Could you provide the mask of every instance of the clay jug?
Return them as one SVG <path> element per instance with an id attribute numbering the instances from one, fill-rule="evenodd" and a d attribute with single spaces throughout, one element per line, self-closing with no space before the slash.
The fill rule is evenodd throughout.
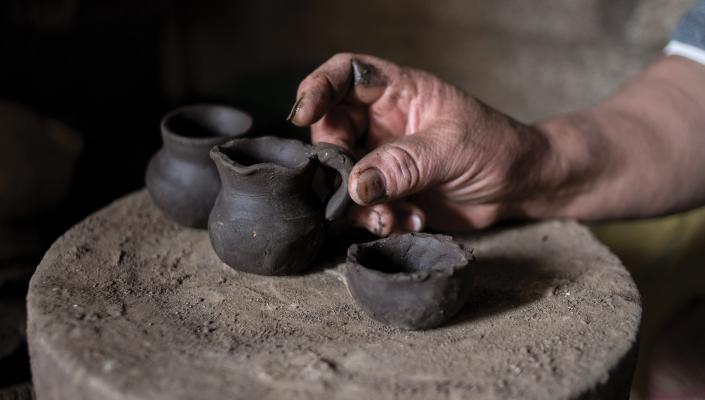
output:
<path id="1" fill-rule="evenodd" d="M 235 137 L 247 134 L 252 124 L 252 119 L 246 112 L 226 106 L 200 104 L 181 107 L 167 114 L 161 121 L 161 129 L 163 146 L 150 160 L 146 173 L 146 186 L 155 205 L 171 219 L 184 226 L 203 229 L 207 227 L 208 216 L 217 196 L 220 186 L 217 169 L 208 155 L 212 147 Z"/>
<path id="2" fill-rule="evenodd" d="M 264 275 L 283 275 L 301 272 L 309 266 L 318 253 L 324 241 L 326 224 L 339 216 L 350 202 L 347 187 L 348 177 L 354 163 L 340 148 L 331 144 L 308 145 L 300 141 L 273 137 L 262 137 L 251 139 L 236 139 L 211 149 L 211 156 L 215 162 L 222 182 L 221 189 L 209 218 L 209 234 L 212 245 L 219 258 L 234 269 Z M 335 169 L 341 178 L 339 185 L 327 202 L 320 198 L 314 188 L 314 177 L 321 166 Z"/>

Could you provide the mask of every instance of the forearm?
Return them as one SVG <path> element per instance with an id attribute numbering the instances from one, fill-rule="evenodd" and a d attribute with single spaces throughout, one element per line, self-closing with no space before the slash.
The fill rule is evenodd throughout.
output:
<path id="1" fill-rule="evenodd" d="M 653 216 L 680 211 L 705 204 L 705 67 L 680 57 L 668 57 L 658 61 L 608 99 L 592 108 L 578 113 L 549 119 L 535 124 L 538 131 L 546 135 L 552 147 L 551 155 L 545 162 L 543 175 L 546 181 L 544 192 L 526 203 L 524 210 L 528 217 L 564 217 L 592 220 Z"/>

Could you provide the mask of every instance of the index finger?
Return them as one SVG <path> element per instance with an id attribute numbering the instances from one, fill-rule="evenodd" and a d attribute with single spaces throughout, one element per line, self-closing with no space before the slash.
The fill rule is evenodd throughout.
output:
<path id="1" fill-rule="evenodd" d="M 297 126 L 308 126 L 319 120 L 335 105 L 345 101 L 355 104 L 371 104 L 381 97 L 390 81 L 399 75 L 399 67 L 391 62 L 367 55 L 360 55 L 348 53 L 341 53 L 335 55 L 316 69 L 302 81 L 297 90 L 297 99 L 288 119 Z"/>

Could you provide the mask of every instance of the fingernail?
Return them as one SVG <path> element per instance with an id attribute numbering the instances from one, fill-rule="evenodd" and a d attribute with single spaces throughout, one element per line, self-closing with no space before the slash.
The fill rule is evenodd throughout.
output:
<path id="1" fill-rule="evenodd" d="M 409 229 L 414 232 L 420 232 L 423 228 L 422 224 L 422 220 L 420 216 L 416 214 L 411 214 L 409 218 Z"/>
<path id="2" fill-rule="evenodd" d="M 301 109 L 301 104 L 304 97 L 303 93 L 295 102 L 290 111 L 286 119 L 287 121 L 291 121 L 295 116 L 297 112 Z"/>
<path id="3" fill-rule="evenodd" d="M 356 86 L 374 86 L 383 85 L 385 81 L 378 69 L 372 65 L 361 62 L 358 60 L 353 58 L 351 61 L 351 65 L 353 74 L 353 84 Z"/>
<path id="4" fill-rule="evenodd" d="M 373 220 L 368 227 L 369 231 L 374 234 L 381 237 L 386 236 L 385 231 L 386 226 L 383 220 L 381 213 L 373 211 L 373 216 L 374 214 Z"/>
<path id="5" fill-rule="evenodd" d="M 366 204 L 370 204 L 379 200 L 386 196 L 386 190 L 383 176 L 381 174 L 376 168 L 371 168 L 366 170 L 359 175 L 356 192 L 360 200 Z"/>

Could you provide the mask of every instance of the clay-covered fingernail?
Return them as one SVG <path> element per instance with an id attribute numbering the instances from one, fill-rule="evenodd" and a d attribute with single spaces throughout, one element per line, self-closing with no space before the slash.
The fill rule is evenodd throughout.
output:
<path id="1" fill-rule="evenodd" d="M 364 63 L 354 58 L 351 60 L 351 64 L 353 75 L 353 84 L 356 86 L 377 86 L 384 85 L 385 79 L 377 68 L 370 64 Z"/>
<path id="2" fill-rule="evenodd" d="M 356 191 L 359 199 L 366 204 L 371 204 L 384 198 L 386 194 L 386 191 L 384 179 L 380 171 L 375 168 L 371 168 L 366 170 L 359 175 Z"/>
<path id="3" fill-rule="evenodd" d="M 295 102 L 290 111 L 286 119 L 288 121 L 292 121 L 296 114 L 296 113 L 301 109 L 304 96 L 303 93 Z"/>

